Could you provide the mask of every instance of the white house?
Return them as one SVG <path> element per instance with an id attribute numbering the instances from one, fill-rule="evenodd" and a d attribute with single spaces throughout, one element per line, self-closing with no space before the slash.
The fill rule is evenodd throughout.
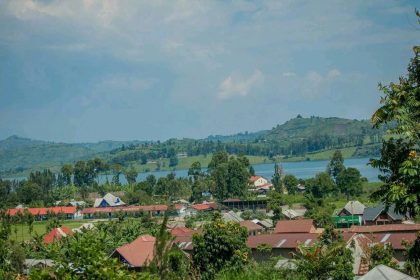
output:
<path id="1" fill-rule="evenodd" d="M 110 193 L 108 193 L 102 198 L 98 198 L 95 200 L 94 207 L 109 207 L 124 206 L 125 204 L 119 197 L 115 196 Z"/>
<path id="2" fill-rule="evenodd" d="M 250 178 L 250 182 L 253 187 L 256 188 L 266 185 L 268 182 L 268 180 L 261 176 L 251 176 Z"/>

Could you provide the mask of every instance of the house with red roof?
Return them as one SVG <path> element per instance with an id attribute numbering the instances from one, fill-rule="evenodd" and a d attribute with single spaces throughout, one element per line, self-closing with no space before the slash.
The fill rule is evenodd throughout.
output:
<path id="1" fill-rule="evenodd" d="M 73 235 L 74 233 L 71 229 L 65 226 L 60 226 L 62 227 L 52 229 L 52 230 L 43 237 L 43 242 L 46 244 L 50 244 L 57 240 L 59 240 L 66 237 L 70 235 Z"/>
<path id="2" fill-rule="evenodd" d="M 312 219 L 301 219 L 297 220 L 279 220 L 276 225 L 274 232 L 277 233 L 317 233 L 317 231 L 314 225 L 314 223 Z"/>
<path id="3" fill-rule="evenodd" d="M 114 217 L 117 213 L 122 212 L 127 215 L 134 215 L 145 212 L 152 216 L 156 216 L 163 215 L 168 209 L 167 205 L 162 204 L 160 205 L 144 205 L 136 206 L 114 207 L 102 207 L 94 208 L 96 207 L 86 208 L 81 211 L 84 218 L 94 218 L 99 217 L 106 218 L 110 218 Z M 174 210 L 179 214 L 181 210 L 185 206 L 178 204 L 174 205 Z"/>
<path id="4" fill-rule="evenodd" d="M 202 202 L 204 203 L 191 205 L 191 206 L 188 210 L 187 208 L 188 215 L 194 215 L 198 213 L 196 212 L 201 212 L 212 211 L 218 209 L 218 207 L 216 203 L 210 202 Z"/>
<path id="5" fill-rule="evenodd" d="M 172 229 L 171 230 L 170 232 L 172 236 L 179 236 L 192 235 L 194 231 L 192 229 L 185 227 L 176 227 Z"/>
<path id="6" fill-rule="evenodd" d="M 250 191 L 255 191 L 261 193 L 265 193 L 273 187 L 273 184 L 263 177 L 261 176 L 251 176 L 249 180 L 250 184 Z"/>
<path id="7" fill-rule="evenodd" d="M 65 219 L 74 219 L 80 217 L 80 213 L 77 209 L 76 207 L 72 206 L 60 207 L 62 206 L 59 206 L 55 207 L 51 207 L 45 208 L 47 207 L 39 208 L 16 208 L 8 209 L 7 213 L 11 216 L 15 216 L 19 213 L 24 215 L 26 211 L 27 212 L 33 215 L 36 221 L 37 220 L 46 220 L 50 214 L 58 215 L 62 215 Z"/>
<path id="8" fill-rule="evenodd" d="M 317 242 L 318 234 L 314 233 L 283 233 L 279 234 L 276 233 L 272 234 L 261 234 L 253 236 L 249 236 L 247 242 L 247 246 L 251 249 L 251 253 L 252 257 L 256 260 L 266 260 L 274 256 L 281 256 L 285 258 L 292 258 L 292 253 L 296 253 L 296 249 L 301 243 L 304 246 L 310 246 Z M 268 253 L 257 249 L 263 245 L 271 247 L 271 252 Z"/>
<path id="9" fill-rule="evenodd" d="M 416 232 L 406 233 L 397 232 L 385 233 L 357 233 L 345 232 L 342 234 L 344 239 L 347 243 L 347 247 L 352 251 L 354 261 L 353 268 L 354 273 L 359 276 L 366 274 L 369 269 L 368 263 L 366 261 L 369 249 L 373 245 L 378 244 L 386 246 L 391 246 L 393 249 L 393 259 L 396 264 L 404 262 L 406 259 L 405 248 L 404 243 L 413 243 L 416 239 Z"/>
<path id="10" fill-rule="evenodd" d="M 247 220 L 239 222 L 239 223 L 241 227 L 245 227 L 247 229 L 249 237 L 250 236 L 254 236 L 260 233 L 264 230 L 264 228 L 258 224 L 253 222 L 253 221 L 252 221 Z"/>
<path id="11" fill-rule="evenodd" d="M 355 233 L 364 233 L 368 234 L 377 233 L 391 233 L 395 232 L 402 233 L 415 233 L 419 231 L 420 231 L 420 224 L 388 224 L 384 225 L 380 225 L 362 226 L 358 226 L 354 225 L 350 227 L 349 231 Z"/>
<path id="12" fill-rule="evenodd" d="M 127 265 L 130 268 L 138 270 L 145 267 L 153 260 L 154 256 L 154 247 L 156 242 L 156 238 L 150 235 L 142 235 L 133 241 L 129 243 L 117 248 L 111 255 L 111 257 L 119 259 L 123 263 Z"/>
<path id="13" fill-rule="evenodd" d="M 261 176 L 251 176 L 249 180 L 250 181 L 250 185 L 255 188 L 257 188 L 263 185 L 268 183 L 268 180 Z"/>

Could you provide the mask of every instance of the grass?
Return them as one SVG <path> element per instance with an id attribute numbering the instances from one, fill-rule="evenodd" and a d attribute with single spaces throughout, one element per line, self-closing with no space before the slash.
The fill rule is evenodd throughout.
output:
<path id="1" fill-rule="evenodd" d="M 321 151 L 309 153 L 303 156 L 281 157 L 277 157 L 276 160 L 282 162 L 293 162 L 311 160 L 311 161 L 322 160 L 327 160 L 331 159 L 333 155 L 336 150 L 340 150 L 343 156 L 343 158 L 349 158 L 353 157 L 354 153 L 355 153 L 357 148 L 355 147 L 346 147 L 348 148 L 334 149 Z"/>
<path id="2" fill-rule="evenodd" d="M 27 240 L 30 240 L 32 237 L 30 233 L 29 232 L 29 226 L 25 224 L 23 225 L 12 225 L 11 239 L 19 242 Z M 47 233 L 47 229 L 48 221 L 38 221 L 33 223 L 33 231 L 32 235 L 35 235 L 35 233 L 42 236 L 43 235 Z M 82 220 L 78 221 L 63 221 L 61 225 L 66 226 L 72 229 L 76 228 L 82 225 L 82 224 L 86 222 Z M 17 231 L 17 233 L 15 233 L 15 228 Z"/>
<path id="3" fill-rule="evenodd" d="M 192 164 L 198 160 L 203 168 L 207 168 L 207 167 L 210 162 L 212 158 L 212 153 L 207 155 L 191 156 L 189 157 L 179 158 L 178 164 L 175 168 L 176 170 L 185 169 L 189 169 Z M 157 166 L 156 162 L 150 162 L 143 165 L 136 163 L 132 165 L 138 172 L 142 172 L 155 171 Z M 262 156 L 247 156 L 251 164 L 268 163 L 273 163 L 268 157 Z M 169 166 L 169 159 L 161 159 L 161 166 L 160 171 L 167 171 L 174 170 L 174 168 Z"/>
<path id="4" fill-rule="evenodd" d="M 311 160 L 329 160 L 333 155 L 336 149 L 310 153 L 309 153 L 304 156 L 284 157 L 277 157 L 272 160 L 265 156 L 247 156 L 251 164 L 258 164 L 280 162 L 293 162 Z M 185 169 L 189 169 L 189 168 L 194 162 L 198 161 L 204 169 L 206 168 L 210 162 L 212 157 L 212 153 L 207 155 L 202 155 L 186 157 L 179 159 L 178 164 L 175 168 L 169 166 L 169 159 L 161 159 L 161 165 L 160 170 L 165 171 Z M 150 162 L 141 166 L 139 163 L 134 163 L 132 166 L 139 172 L 144 172 L 155 171 L 158 165 L 154 162 Z M 356 150 L 356 147 L 349 147 L 345 148 L 339 149 L 341 152 L 344 158 L 351 158 L 354 154 Z"/>

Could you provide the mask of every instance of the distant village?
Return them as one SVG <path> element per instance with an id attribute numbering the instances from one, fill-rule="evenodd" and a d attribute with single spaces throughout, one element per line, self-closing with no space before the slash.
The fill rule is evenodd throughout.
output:
<path id="1" fill-rule="evenodd" d="M 122 199 L 124 192 L 111 192 L 101 196 L 97 193 L 90 193 L 89 198 L 93 203 L 92 208 L 87 201 L 57 201 L 55 207 L 39 208 L 26 208 L 20 205 L 6 212 L 12 217 L 29 212 L 38 221 L 46 220 L 52 215 L 59 216 L 64 220 L 79 220 L 84 222 L 80 227 L 72 229 L 65 226 L 54 228 L 43 236 L 43 242 L 48 245 L 78 232 L 82 233 L 87 230 L 95 230 L 96 222 L 128 217 L 136 217 L 143 215 L 154 217 L 162 217 L 168 215 L 167 231 L 172 235 L 174 243 L 187 254 L 191 254 L 193 249 L 193 236 L 202 234 L 202 227 L 205 221 L 195 223 L 193 227 L 187 227 L 186 223 L 188 219 L 204 213 L 219 212 L 225 222 L 234 222 L 245 228 L 248 233 L 247 245 L 251 252 L 251 257 L 258 261 L 268 260 L 274 256 L 282 257 L 275 266 L 293 268 L 293 264 L 290 260 L 298 245 L 312 246 L 325 229 L 316 225 L 313 220 L 304 217 L 307 210 L 302 204 L 280 205 L 284 219 L 273 222 L 273 211 L 267 206 L 266 194 L 273 189 L 273 184 L 261 176 L 250 176 L 249 191 L 257 193 L 257 199 L 249 200 L 230 198 L 218 203 L 210 197 L 208 201 L 197 204 L 192 204 L 185 200 L 172 201 L 169 205 L 164 204 L 152 205 L 127 205 Z M 337 232 L 342 236 L 353 256 L 353 273 L 360 278 L 370 272 L 365 259 L 369 247 L 375 244 L 390 244 L 393 249 L 393 261 L 402 268 L 406 259 L 404 242 L 414 242 L 420 229 L 420 224 L 415 223 L 408 215 L 397 214 L 393 206 L 387 207 L 380 203 L 370 208 L 359 201 L 350 200 L 342 209 L 336 209 L 332 217 Z M 150 235 L 141 235 L 133 241 L 115 249 L 110 257 L 115 258 L 130 269 L 141 270 L 154 258 L 156 238 Z M 26 259 L 25 264 L 27 273 L 32 267 L 44 267 L 53 266 L 54 262 L 48 259 Z M 263 213 L 264 218 L 244 217 L 245 212 Z M 266 252 L 258 248 L 263 245 L 268 245 L 273 249 Z M 299 184 L 297 188 L 299 192 L 305 192 L 305 187 Z M 365 278 L 369 279 L 386 279 L 384 278 Z"/>

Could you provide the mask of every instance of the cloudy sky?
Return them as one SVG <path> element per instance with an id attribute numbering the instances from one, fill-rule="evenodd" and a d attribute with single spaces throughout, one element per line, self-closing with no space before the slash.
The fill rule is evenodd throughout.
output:
<path id="1" fill-rule="evenodd" d="M 368 118 L 377 106 L 380 95 L 377 89 L 377 83 L 395 81 L 405 70 L 415 44 L 420 44 L 420 28 L 414 15 L 415 1 L 188 1 L 132 0 L 120 1 L 74 0 L 70 1 L 0 0 L 0 140 L 14 134 L 38 139 L 69 142 L 141 139 L 162 140 L 174 137 L 204 137 L 211 134 L 229 134 L 270 128 L 300 114 L 304 116 L 335 116 L 355 119 Z"/>

